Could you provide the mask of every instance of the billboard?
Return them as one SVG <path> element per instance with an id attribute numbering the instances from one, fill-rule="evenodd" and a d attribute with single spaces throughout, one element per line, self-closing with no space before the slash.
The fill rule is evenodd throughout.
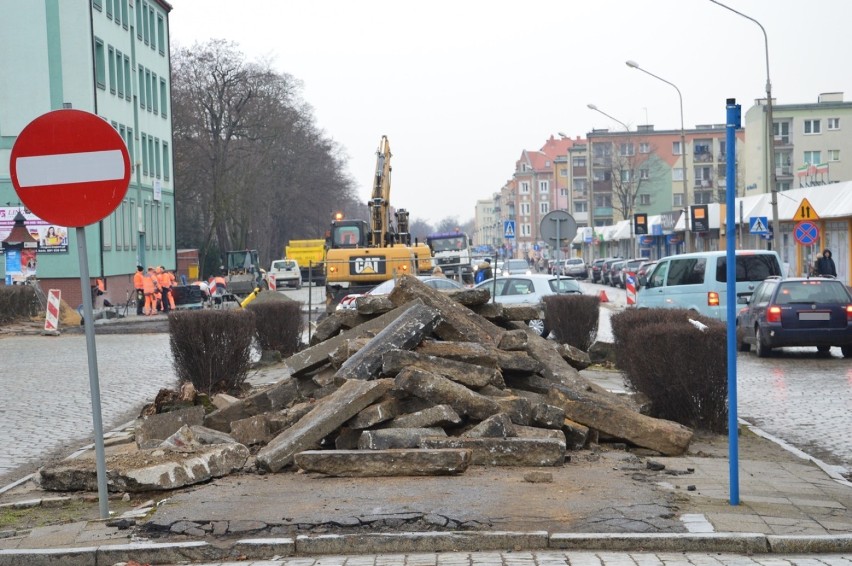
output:
<path id="1" fill-rule="evenodd" d="M 0 241 L 4 240 L 10 233 L 14 224 L 14 219 L 19 211 L 25 216 L 25 226 L 30 233 L 38 242 L 37 253 L 61 253 L 68 252 L 68 228 L 48 223 L 24 208 L 18 207 L 0 207 Z"/>

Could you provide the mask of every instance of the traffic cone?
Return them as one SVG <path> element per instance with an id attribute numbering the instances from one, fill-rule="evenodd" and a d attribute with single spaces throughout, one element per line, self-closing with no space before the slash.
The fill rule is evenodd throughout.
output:
<path id="1" fill-rule="evenodd" d="M 609 302 L 609 300 L 604 289 L 600 291 L 599 299 L 601 303 L 605 303 Z"/>

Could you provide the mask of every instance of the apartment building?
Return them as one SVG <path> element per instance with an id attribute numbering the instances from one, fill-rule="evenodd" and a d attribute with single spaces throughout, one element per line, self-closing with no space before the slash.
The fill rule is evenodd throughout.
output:
<path id="1" fill-rule="evenodd" d="M 85 229 L 90 275 L 106 280 L 106 297 L 113 303 L 123 302 L 137 264 L 175 266 L 175 222 L 169 38 L 169 3 L 159 0 L 36 0 L 23 2 L 2 1 L 0 24 L 0 144 L 0 204 L 0 241 L 9 226 L 6 220 L 22 210 L 9 175 L 9 156 L 17 136 L 31 120 L 49 111 L 70 108 L 92 112 L 110 123 L 126 142 L 132 167 L 131 183 L 125 198 L 112 215 Z M 46 287 L 60 288 L 68 304 L 77 305 L 81 300 L 75 229 L 56 226 L 51 227 L 25 210 L 28 230 L 40 240 L 36 274 Z M 48 243 L 47 232 L 62 236 Z M 5 276 L 5 261 L 0 261 L 0 275 Z"/>
<path id="2" fill-rule="evenodd" d="M 847 130 L 852 126 L 852 102 L 843 102 L 843 92 L 820 94 L 816 103 L 785 104 L 772 106 L 774 170 L 776 187 L 780 191 L 852 180 L 852 138 Z M 748 136 L 745 153 L 745 183 L 746 195 L 771 192 L 771 179 L 767 181 L 768 175 L 766 169 L 767 139 L 765 135 L 767 103 L 765 98 L 756 100 L 754 105 L 745 113 L 744 123 Z M 843 130 L 844 124 L 847 129 L 846 136 Z"/>
<path id="3" fill-rule="evenodd" d="M 487 246 L 491 248 L 499 247 L 502 233 L 497 231 L 497 227 L 494 198 L 489 199 L 483 199 L 477 200 L 476 204 L 474 222 L 475 220 L 475 229 L 472 237 L 474 247 Z"/>

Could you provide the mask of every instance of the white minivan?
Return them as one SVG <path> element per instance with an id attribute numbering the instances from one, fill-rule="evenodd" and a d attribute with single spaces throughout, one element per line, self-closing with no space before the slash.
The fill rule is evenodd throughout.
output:
<path id="1" fill-rule="evenodd" d="M 727 256 L 725 251 L 713 251 L 683 254 L 662 258 L 648 277 L 640 281 L 641 287 L 635 303 L 638 308 L 680 308 L 694 310 L 710 317 L 726 321 Z M 769 276 L 782 276 L 781 264 L 777 252 L 768 250 L 736 250 L 736 288 L 737 298 L 750 297 L 757 285 Z"/>

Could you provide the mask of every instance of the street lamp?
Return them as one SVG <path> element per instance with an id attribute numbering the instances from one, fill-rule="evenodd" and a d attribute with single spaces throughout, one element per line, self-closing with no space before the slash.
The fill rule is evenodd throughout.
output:
<path id="1" fill-rule="evenodd" d="M 689 197 L 687 179 L 687 155 L 686 150 L 682 95 L 678 87 L 673 83 L 640 67 L 635 61 L 630 60 L 626 61 L 627 66 L 641 71 L 673 87 L 677 92 L 679 98 L 680 108 L 681 134 L 681 150 L 683 158 L 683 179 L 684 204 L 686 207 L 687 217 L 685 220 L 685 238 L 684 236 L 685 251 L 691 251 L 691 239 L 689 217 Z"/>
<path id="2" fill-rule="evenodd" d="M 589 139 L 587 155 L 589 165 L 587 171 L 587 182 L 588 198 L 587 202 L 588 208 L 587 212 L 588 216 L 588 222 L 589 226 L 592 231 L 592 242 L 589 248 L 589 266 L 595 260 L 595 245 L 594 240 L 595 236 L 594 223 L 594 180 L 589 173 L 591 173 L 592 165 L 591 141 Z M 573 164 L 570 160 L 569 155 L 569 165 L 572 169 L 571 179 L 573 179 Z M 561 137 L 565 138 L 569 137 L 561 132 L 557 132 Z M 569 187 L 569 191 L 573 191 L 573 187 Z M 573 201 L 573 195 L 571 200 Z"/>
<path id="3" fill-rule="evenodd" d="M 587 104 L 588 108 L 601 114 L 609 118 L 623 126 L 629 136 L 630 128 L 623 122 L 603 111 L 593 104 Z M 633 199 L 628 200 L 631 204 L 627 220 L 630 220 L 631 224 L 631 233 L 633 236 L 633 242 L 631 246 L 633 248 L 632 252 L 637 256 L 636 247 L 635 234 L 633 234 L 633 223 L 632 219 L 633 207 L 632 205 Z M 622 194 L 624 194 L 624 188 L 621 187 Z M 621 204 L 625 204 L 623 200 Z M 627 196 L 632 198 L 632 195 Z"/>
<path id="4" fill-rule="evenodd" d="M 766 147 L 767 153 L 765 167 L 766 180 L 769 185 L 771 196 L 773 235 L 780 233 L 777 197 L 778 192 L 775 174 L 774 155 L 774 130 L 771 87 L 769 64 L 768 37 L 765 29 L 757 20 L 734 9 L 716 0 L 709 0 L 712 2 L 732 12 L 753 22 L 759 26 L 764 36 L 765 50 L 766 76 Z M 771 250 L 772 244 L 770 239 L 769 248 Z"/>

